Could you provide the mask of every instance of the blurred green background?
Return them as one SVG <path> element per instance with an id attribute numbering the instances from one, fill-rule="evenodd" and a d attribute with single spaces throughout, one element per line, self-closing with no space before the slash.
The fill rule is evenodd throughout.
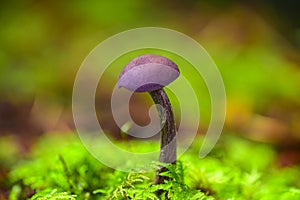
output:
<path id="1" fill-rule="evenodd" d="M 82 61 L 95 46 L 112 35 L 128 29 L 147 26 L 160 26 L 180 31 L 192 37 L 205 47 L 216 63 L 223 77 L 227 94 L 227 110 L 226 129 L 243 134 L 254 139 L 284 143 L 298 143 L 300 139 L 300 97 L 299 69 L 300 59 L 299 51 L 300 45 L 300 37 L 298 4 L 290 2 L 284 4 L 277 1 L 242 3 L 235 1 L 216 1 L 206 2 L 194 0 L 184 1 L 149 1 L 127 0 L 114 2 L 106 1 L 92 1 L 88 3 L 81 1 L 40 2 L 27 0 L 3 2 L 1 6 L 0 19 L 1 23 L 0 36 L 0 131 L 1 135 L 15 134 L 22 139 L 21 146 L 27 149 L 35 137 L 45 132 L 70 130 L 74 129 L 71 112 L 71 102 L 72 88 L 76 73 Z M 200 129 L 205 130 L 209 122 L 210 114 L 209 96 L 202 80 L 192 76 L 191 80 L 198 83 L 203 90 L 196 91 L 199 97 L 202 119 Z M 109 103 L 110 92 L 100 91 L 97 96 L 102 103 L 97 107 L 105 113 L 103 120 L 104 128 L 117 136 L 119 130 L 111 121 L 111 116 L 105 103 Z M 113 81 L 118 76 L 115 72 Z M 125 61 L 117 63 L 125 65 Z"/>

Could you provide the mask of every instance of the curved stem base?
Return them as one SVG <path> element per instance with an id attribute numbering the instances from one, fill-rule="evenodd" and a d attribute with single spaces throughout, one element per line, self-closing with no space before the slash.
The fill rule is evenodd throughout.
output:
<path id="1" fill-rule="evenodd" d="M 160 153 L 159 160 L 160 162 L 174 164 L 176 161 L 176 130 L 174 116 L 171 105 L 169 99 L 167 95 L 163 89 L 161 89 L 150 92 L 150 94 L 154 102 L 161 106 L 157 106 L 157 109 L 159 114 L 161 125 L 161 136 Z M 159 173 L 163 172 L 167 170 L 165 167 L 162 167 L 157 171 L 155 183 L 158 184 L 163 183 L 166 178 L 167 180 L 167 177 L 160 176 Z M 165 109 L 161 109 L 162 106 Z"/>

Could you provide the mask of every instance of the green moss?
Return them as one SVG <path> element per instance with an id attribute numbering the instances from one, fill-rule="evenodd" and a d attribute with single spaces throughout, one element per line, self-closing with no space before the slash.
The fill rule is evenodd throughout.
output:
<path id="1" fill-rule="evenodd" d="M 255 199 L 300 199 L 300 183 L 298 179 L 300 175 L 299 165 L 289 168 L 278 168 L 275 163 L 276 153 L 272 146 L 253 142 L 232 136 L 223 137 L 210 155 L 203 159 L 198 158 L 199 147 L 202 141 L 200 137 L 196 139 L 193 145 L 179 160 L 175 166 L 165 166 L 170 170 L 161 174 L 172 178 L 163 185 L 153 185 L 154 172 L 145 172 L 141 170 L 133 170 L 129 173 L 116 171 L 101 164 L 88 153 L 75 134 L 49 134 L 41 139 L 32 150 L 28 158 L 18 161 L 9 174 L 9 182 L 11 186 L 10 199 L 138 199 Z M 154 143 L 149 142 L 145 143 L 133 141 L 135 150 L 145 151 Z"/>

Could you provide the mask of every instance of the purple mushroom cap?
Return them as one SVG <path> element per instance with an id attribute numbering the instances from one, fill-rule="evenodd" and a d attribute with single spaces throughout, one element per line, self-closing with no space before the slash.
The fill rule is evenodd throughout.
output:
<path id="1" fill-rule="evenodd" d="M 135 58 L 128 63 L 124 68 L 121 73 L 118 80 L 118 88 L 123 87 L 129 90 L 136 92 L 149 92 L 160 89 L 172 82 L 178 77 L 180 73 L 177 65 L 169 59 L 162 56 L 151 54 L 146 54 Z"/>

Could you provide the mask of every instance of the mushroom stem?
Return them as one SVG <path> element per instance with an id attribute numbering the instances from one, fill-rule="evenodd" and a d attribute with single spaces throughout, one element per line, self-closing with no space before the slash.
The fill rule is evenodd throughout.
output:
<path id="1" fill-rule="evenodd" d="M 161 125 L 161 139 L 160 152 L 159 161 L 165 163 L 175 164 L 176 160 L 176 130 L 174 117 L 171 105 L 169 99 L 167 95 L 163 89 L 160 89 L 149 92 L 154 102 L 159 105 L 163 107 L 165 109 L 161 109 L 161 108 L 157 106 L 157 109 L 159 114 Z M 156 173 L 156 177 L 155 182 L 156 184 L 160 184 L 164 182 L 164 180 L 165 180 L 169 179 L 166 177 L 158 175 L 162 172 L 168 170 L 164 167 L 161 167 Z"/>

